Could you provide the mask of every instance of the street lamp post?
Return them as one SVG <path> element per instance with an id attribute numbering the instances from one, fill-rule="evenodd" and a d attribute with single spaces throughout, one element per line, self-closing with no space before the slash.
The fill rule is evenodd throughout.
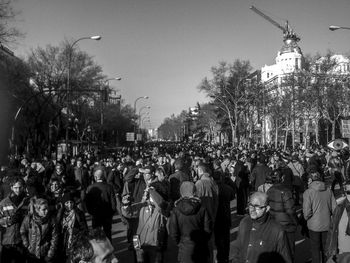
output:
<path id="1" fill-rule="evenodd" d="M 141 126 L 141 113 L 143 109 L 149 109 L 152 107 L 148 106 L 145 106 L 140 108 L 138 116 L 139 116 L 139 126 Z M 149 115 L 149 112 L 148 113 Z"/>
<path id="2" fill-rule="evenodd" d="M 141 99 L 147 99 L 150 97 L 146 96 L 140 96 L 142 97 L 138 97 L 134 102 L 134 112 L 135 116 L 139 118 L 141 116 L 137 116 L 137 111 L 136 104 L 137 106 L 137 101 Z M 134 133 L 136 136 L 137 126 L 135 121 L 134 129 Z M 135 140 L 136 142 L 136 137 Z"/>
<path id="3" fill-rule="evenodd" d="M 67 92 L 67 99 L 66 97 L 67 103 L 67 115 L 69 119 L 70 114 L 69 110 L 70 102 L 70 74 L 71 66 L 72 54 L 73 48 L 79 41 L 87 39 L 90 40 L 99 40 L 103 37 L 96 35 L 98 36 L 82 37 L 80 38 L 75 41 L 70 45 L 68 47 L 68 59 L 67 78 L 67 86 L 66 84 Z M 69 138 L 69 128 L 67 124 L 66 129 L 65 139 L 67 154 L 69 153 L 69 148 L 68 144 Z"/>
<path id="4" fill-rule="evenodd" d="M 149 116 L 145 116 L 142 120 L 142 126 L 140 124 L 140 127 L 142 127 L 144 122 L 146 119 L 149 123 L 150 121 L 150 117 Z"/>
<path id="5" fill-rule="evenodd" d="M 350 30 L 350 27 L 339 26 L 335 25 L 331 25 L 330 27 L 329 25 L 329 30 L 334 31 L 339 29 L 343 29 Z"/>
<path id="6" fill-rule="evenodd" d="M 114 80 L 120 81 L 123 78 L 119 77 L 112 77 L 114 78 L 109 78 L 104 81 L 104 87 L 102 87 L 101 94 L 101 99 L 100 104 L 101 102 L 100 123 L 100 136 L 101 150 L 103 146 L 103 141 L 104 139 L 103 134 L 104 116 L 104 100 L 103 96 L 108 96 L 109 86 L 109 81 Z M 106 94 L 103 93 L 103 89 L 105 89 Z"/>

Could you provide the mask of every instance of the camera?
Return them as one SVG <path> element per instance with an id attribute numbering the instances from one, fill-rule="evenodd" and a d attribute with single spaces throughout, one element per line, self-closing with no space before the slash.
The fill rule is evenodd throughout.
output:
<path id="1" fill-rule="evenodd" d="M 135 249 L 139 249 L 141 248 L 141 244 L 139 235 L 134 235 L 133 238 L 133 245 Z"/>

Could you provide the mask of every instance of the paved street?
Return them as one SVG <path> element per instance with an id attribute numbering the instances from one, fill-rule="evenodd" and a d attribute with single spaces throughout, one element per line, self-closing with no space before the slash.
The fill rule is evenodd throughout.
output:
<path id="1" fill-rule="evenodd" d="M 116 249 L 117 253 L 116 254 L 120 262 L 132 262 L 133 253 L 127 250 L 128 245 L 126 241 L 126 228 L 121 221 L 119 215 L 115 215 L 113 220 L 112 235 L 113 240 L 113 244 Z M 307 262 L 311 259 L 311 255 L 309 246 L 309 240 L 304 237 L 300 234 L 300 226 L 298 229 L 296 240 L 296 263 L 302 263 Z M 231 204 L 232 221 L 231 238 L 231 244 L 236 238 L 239 223 L 242 217 L 236 217 L 236 201 L 234 200 Z M 169 243 L 167 251 L 165 255 L 165 262 L 168 263 L 177 262 L 177 248 L 175 243 L 169 237 Z M 298 211 L 302 210 L 299 206 Z M 91 224 L 91 221 L 88 222 Z"/>

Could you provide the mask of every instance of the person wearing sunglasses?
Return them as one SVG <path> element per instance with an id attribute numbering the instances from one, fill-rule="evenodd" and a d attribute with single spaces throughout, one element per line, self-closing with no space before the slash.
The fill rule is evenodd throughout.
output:
<path id="1" fill-rule="evenodd" d="M 231 251 L 233 255 L 233 262 L 249 262 L 253 263 L 260 262 L 282 262 L 291 263 L 292 261 L 289 247 L 286 235 L 280 224 L 273 220 L 269 213 L 270 207 L 268 203 L 268 198 L 266 193 L 259 192 L 255 192 L 250 197 L 248 203 L 249 215 L 243 218 L 240 223 L 238 231 L 237 238 L 231 247 Z"/>

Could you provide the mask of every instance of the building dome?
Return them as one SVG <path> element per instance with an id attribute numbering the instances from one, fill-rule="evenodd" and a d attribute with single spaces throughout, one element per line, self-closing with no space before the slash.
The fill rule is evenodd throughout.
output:
<path id="1" fill-rule="evenodd" d="M 280 54 L 291 53 L 297 53 L 302 55 L 301 49 L 300 48 L 297 43 L 297 42 L 292 39 L 286 39 L 284 42 L 284 44 L 281 49 L 280 52 Z"/>

